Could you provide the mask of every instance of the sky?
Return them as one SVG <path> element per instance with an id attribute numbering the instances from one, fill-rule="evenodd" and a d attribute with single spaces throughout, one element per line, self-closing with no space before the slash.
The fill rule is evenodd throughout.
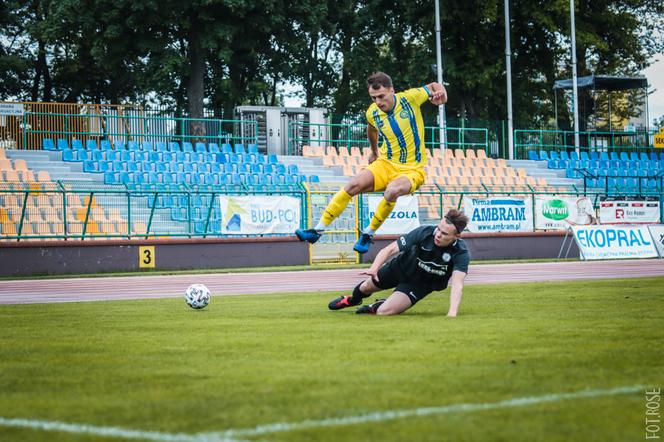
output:
<path id="1" fill-rule="evenodd" d="M 649 90 L 657 90 L 649 96 L 649 109 L 650 123 L 651 125 L 653 120 L 664 115 L 664 54 L 659 54 L 654 57 L 657 61 L 646 69 L 643 73 L 648 80 L 650 86 Z"/>

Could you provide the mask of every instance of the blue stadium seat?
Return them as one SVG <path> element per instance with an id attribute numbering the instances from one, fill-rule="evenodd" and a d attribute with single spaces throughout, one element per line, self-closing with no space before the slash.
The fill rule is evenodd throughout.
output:
<path id="1" fill-rule="evenodd" d="M 112 151 L 112 147 L 110 141 L 108 140 L 101 140 L 100 145 L 101 150 L 104 151 L 109 152 L 107 151 Z"/>
<path id="2" fill-rule="evenodd" d="M 580 160 L 588 161 L 590 160 L 590 156 L 589 156 L 588 152 L 584 151 L 581 151 L 580 154 Z"/>
<path id="3" fill-rule="evenodd" d="M 153 151 L 148 151 L 148 160 L 154 162 L 161 162 L 163 158 L 161 152 Z"/>
<path id="4" fill-rule="evenodd" d="M 245 149 L 243 144 L 235 144 L 234 147 L 234 153 L 242 153 L 242 154 L 246 153 Z"/>
<path id="5" fill-rule="evenodd" d="M 134 159 L 133 152 L 127 151 L 120 151 L 120 155 L 119 160 L 122 161 L 134 161 Z"/>
<path id="6" fill-rule="evenodd" d="M 83 170 L 84 172 L 93 173 L 99 172 L 99 167 L 97 162 L 95 161 L 90 160 L 87 160 L 83 161 Z"/>
<path id="7" fill-rule="evenodd" d="M 600 161 L 609 161 L 609 156 L 607 152 L 600 152 Z"/>
<path id="8" fill-rule="evenodd" d="M 125 170 L 131 172 L 142 172 L 142 163 L 132 161 L 130 162 L 114 162 L 114 170 Z"/>
<path id="9" fill-rule="evenodd" d="M 74 150 L 74 154 L 76 155 L 76 161 L 81 161 L 92 160 L 92 157 L 91 152 L 89 152 L 85 150 Z"/>
<path id="10" fill-rule="evenodd" d="M 249 144 L 247 147 L 247 152 L 250 153 L 258 153 L 258 146 L 255 144 Z"/>
<path id="11" fill-rule="evenodd" d="M 221 152 L 219 147 L 217 143 L 209 143 L 208 146 L 208 151 L 211 153 L 217 154 Z"/>
<path id="12" fill-rule="evenodd" d="M 243 163 L 245 162 L 245 158 L 244 154 L 240 153 L 235 153 L 231 155 L 231 161 L 234 162 L 239 163 Z"/>
<path id="13" fill-rule="evenodd" d="M 117 151 L 123 151 L 127 150 L 127 147 L 123 141 L 115 141 L 114 145 L 114 149 Z"/>
<path id="14" fill-rule="evenodd" d="M 205 144 L 206 143 L 198 142 L 197 142 L 195 146 L 195 152 L 204 153 L 208 152 L 207 151 Z"/>
<path id="15" fill-rule="evenodd" d="M 591 160 L 598 161 L 599 159 L 599 155 L 597 151 L 591 151 L 589 155 L 589 159 Z"/>
<path id="16" fill-rule="evenodd" d="M 264 167 L 264 173 L 268 174 L 272 174 L 276 172 L 276 166 L 273 164 L 265 164 Z"/>
<path id="17" fill-rule="evenodd" d="M 100 150 L 91 150 L 93 151 L 88 151 L 91 156 L 92 160 L 96 161 L 100 161 L 105 160 L 104 155 L 105 152 Z"/>
<path id="18" fill-rule="evenodd" d="M 182 145 L 182 151 L 185 152 L 192 152 L 194 151 L 192 143 L 188 142 L 183 142 Z"/>
<path id="19" fill-rule="evenodd" d="M 308 179 L 309 182 L 315 183 L 320 182 L 320 179 L 318 175 L 310 175 Z"/>
<path id="20" fill-rule="evenodd" d="M 552 169 L 557 169 L 558 167 L 558 161 L 554 159 L 549 159 L 547 162 L 547 168 Z"/>
<path id="21" fill-rule="evenodd" d="M 111 161 L 115 161 L 119 160 L 119 153 L 113 150 L 104 150 L 103 152 L 102 150 L 103 158 L 104 160 Z"/>
<path id="22" fill-rule="evenodd" d="M 90 139 L 88 140 L 87 140 L 85 145 L 86 149 L 91 150 L 97 150 L 98 148 L 98 146 L 96 140 Z"/>
<path id="23" fill-rule="evenodd" d="M 42 142 L 42 146 L 43 150 L 47 150 L 52 151 L 56 150 L 55 146 L 52 139 L 48 138 L 44 138 Z"/>
<path id="24" fill-rule="evenodd" d="M 563 160 L 568 161 L 570 160 L 569 153 L 566 151 L 561 151 L 560 154 L 560 159 Z"/>
<path id="25" fill-rule="evenodd" d="M 67 140 L 65 139 L 58 139 L 57 142 L 57 150 L 60 150 L 69 149 L 69 144 Z"/>
<path id="26" fill-rule="evenodd" d="M 268 163 L 267 156 L 268 155 L 258 154 L 257 154 L 256 158 L 256 162 L 262 164 L 266 164 Z"/>
<path id="27" fill-rule="evenodd" d="M 104 175 L 104 183 L 107 184 L 116 184 L 120 183 L 119 177 L 119 173 L 115 172 L 105 172 Z"/>
<path id="28" fill-rule="evenodd" d="M 101 172 L 113 171 L 113 162 L 101 161 L 97 163 L 98 165 L 98 170 Z"/>
<path id="29" fill-rule="evenodd" d="M 162 161 L 167 162 L 173 162 L 174 160 L 174 154 L 171 152 L 167 151 L 163 151 L 162 153 L 161 151 L 162 157 Z"/>
<path id="30" fill-rule="evenodd" d="M 619 161 L 620 159 L 618 152 L 614 151 L 612 151 L 611 153 L 610 151 L 609 160 L 612 161 Z"/>
<path id="31" fill-rule="evenodd" d="M 179 152 L 181 151 L 180 146 L 178 142 L 169 142 L 168 145 L 168 150 L 172 152 Z"/>
<path id="32" fill-rule="evenodd" d="M 196 152 L 191 152 L 190 155 L 190 161 L 196 162 L 200 162 L 203 161 L 203 154 Z"/>
<path id="33" fill-rule="evenodd" d="M 540 150 L 538 154 L 541 161 L 542 160 L 548 160 L 549 158 L 548 153 L 546 151 L 542 150 Z"/>
<path id="34" fill-rule="evenodd" d="M 143 162 L 148 161 L 148 152 L 142 151 L 138 150 L 140 151 L 134 151 L 134 160 Z"/>
<path id="35" fill-rule="evenodd" d="M 557 151 L 550 151 L 549 154 L 549 159 L 557 160 L 559 159 L 559 155 Z"/>
<path id="36" fill-rule="evenodd" d="M 290 164 L 287 169 L 289 174 L 299 174 L 299 170 L 297 165 L 295 164 Z"/>
<path id="37" fill-rule="evenodd" d="M 268 154 L 268 163 L 277 164 L 278 162 L 278 160 L 277 155 L 273 154 Z"/>
<path id="38" fill-rule="evenodd" d="M 252 163 L 257 163 L 257 159 L 258 155 L 255 153 L 249 153 L 244 156 L 245 162 Z"/>
<path id="39" fill-rule="evenodd" d="M 81 140 L 77 139 L 73 139 L 72 142 L 72 149 L 75 150 L 83 150 L 84 148 Z"/>
<path id="40" fill-rule="evenodd" d="M 281 163 L 277 163 L 279 164 L 276 164 L 276 173 L 279 174 L 285 174 L 287 170 L 285 165 Z"/>
<path id="41" fill-rule="evenodd" d="M 572 151 L 571 153 L 570 151 L 570 159 L 578 161 L 580 159 L 578 153 L 576 151 Z"/>
<path id="42" fill-rule="evenodd" d="M 149 152 L 153 151 L 153 146 L 152 142 L 148 141 L 144 141 L 142 144 L 142 150 L 145 151 Z"/>
<path id="43" fill-rule="evenodd" d="M 638 153 L 636 152 L 630 152 L 630 160 L 633 161 L 638 161 L 639 159 Z"/>
<path id="44" fill-rule="evenodd" d="M 649 157 L 651 161 L 655 161 L 656 163 L 658 160 L 658 156 L 656 152 L 650 152 Z"/>
<path id="45" fill-rule="evenodd" d="M 247 174 L 251 173 L 251 165 L 248 163 L 238 163 L 237 166 L 238 173 Z"/>
<path id="46" fill-rule="evenodd" d="M 127 149 L 130 151 L 137 151 L 139 150 L 139 146 L 137 142 L 135 141 L 129 141 L 127 144 Z"/>
<path id="47" fill-rule="evenodd" d="M 167 152 L 168 150 L 167 146 L 165 142 L 156 142 L 155 145 L 155 150 L 159 152 Z"/>
<path id="48" fill-rule="evenodd" d="M 263 165 L 255 163 L 256 164 L 251 164 L 251 169 L 250 169 L 252 173 L 263 173 Z"/>
<path id="49" fill-rule="evenodd" d="M 224 153 L 233 153 L 233 151 L 232 146 L 228 143 L 223 143 L 221 147 L 221 152 Z"/>
<path id="50" fill-rule="evenodd" d="M 643 161 L 649 161 L 649 158 L 648 153 L 644 152 L 640 152 L 639 157 L 640 160 Z"/>

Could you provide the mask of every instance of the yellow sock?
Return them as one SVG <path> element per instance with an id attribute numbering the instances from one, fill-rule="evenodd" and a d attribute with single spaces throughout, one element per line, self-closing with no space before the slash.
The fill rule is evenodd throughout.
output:
<path id="1" fill-rule="evenodd" d="M 389 202 L 383 198 L 379 203 L 373 216 L 370 222 L 369 228 L 374 231 L 378 230 L 383 223 L 391 213 L 396 203 L 397 202 Z"/>
<path id="2" fill-rule="evenodd" d="M 320 221 L 327 226 L 343 212 L 352 198 L 343 188 L 336 193 L 324 211 Z"/>

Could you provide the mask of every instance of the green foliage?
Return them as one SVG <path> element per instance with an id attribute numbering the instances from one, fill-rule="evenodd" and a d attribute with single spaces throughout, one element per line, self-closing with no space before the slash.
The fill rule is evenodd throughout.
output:
<path id="1" fill-rule="evenodd" d="M 325 304 L 337 293 L 234 296 L 214 296 L 207 310 L 190 310 L 181 299 L 0 306 L 0 391 L 0 416 L 188 434 L 282 422 L 287 423 L 357 415 L 380 411 L 496 402 L 522 397 L 639 385 L 658 388 L 664 381 L 664 360 L 661 356 L 663 311 L 662 278 L 599 281 L 467 286 L 459 318 L 446 318 L 448 292 L 433 295 L 399 317 L 359 316 L 350 311 L 329 312 Z M 398 419 L 384 422 L 323 427 L 238 437 L 243 440 L 333 441 L 376 440 L 386 441 L 419 440 L 436 441 L 443 440 L 499 440 L 614 441 L 637 440 L 643 437 L 644 395 L 639 393 Z M 102 440 L 99 435 L 75 435 L 61 432 L 0 427 L 2 440 Z"/>
<path id="2" fill-rule="evenodd" d="M 26 1 L 8 0 L 0 3 L 0 97 L 49 101 L 144 102 L 151 92 L 161 104 L 172 106 L 181 114 L 201 115 L 204 106 L 228 115 L 237 104 L 278 104 L 284 99 L 279 87 L 288 81 L 301 87 L 303 105 L 328 107 L 336 114 L 362 114 L 368 103 L 365 80 L 372 71 L 382 70 L 392 75 L 398 90 L 436 80 L 435 63 L 434 3 L 427 1 L 396 2 L 383 0 L 225 0 L 165 1 L 93 0 Z M 449 118 L 504 120 L 506 100 L 503 11 L 502 2 L 441 0 L 441 19 L 444 77 L 449 89 Z M 511 31 L 515 124 L 528 125 L 549 121 L 553 115 L 553 81 L 569 76 L 569 2 L 511 1 Z M 664 3 L 647 0 L 578 0 L 576 5 L 578 74 L 635 74 L 645 67 L 653 54 L 663 51 Z M 425 107 L 426 119 L 435 118 L 435 108 Z M 595 110 L 590 107 L 581 111 L 588 116 Z M 562 120 L 570 120 L 561 108 Z"/>

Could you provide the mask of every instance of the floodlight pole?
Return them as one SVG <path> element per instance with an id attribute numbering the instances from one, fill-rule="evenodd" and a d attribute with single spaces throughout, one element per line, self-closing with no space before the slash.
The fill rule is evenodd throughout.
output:
<path id="1" fill-rule="evenodd" d="M 435 0 L 435 25 L 436 45 L 437 67 L 437 82 L 443 86 L 442 63 L 441 33 L 439 0 Z M 441 150 L 444 151 L 447 147 L 446 124 L 445 104 L 439 106 L 439 141 Z"/>
<path id="2" fill-rule="evenodd" d="M 509 0 L 504 0 L 505 22 L 505 54 L 506 60 L 507 94 L 507 107 L 508 129 L 508 157 L 510 160 L 514 159 L 513 121 L 512 102 L 512 89 L 511 66 L 511 55 L 509 15 Z"/>
<path id="3" fill-rule="evenodd" d="M 575 21 L 574 0 L 570 0 L 571 30 L 571 47 L 573 82 L 573 99 L 574 121 L 574 131 L 575 149 L 578 155 L 580 146 L 579 135 L 579 126 L 578 103 L 578 92 L 577 69 L 576 47 L 575 40 Z"/>

